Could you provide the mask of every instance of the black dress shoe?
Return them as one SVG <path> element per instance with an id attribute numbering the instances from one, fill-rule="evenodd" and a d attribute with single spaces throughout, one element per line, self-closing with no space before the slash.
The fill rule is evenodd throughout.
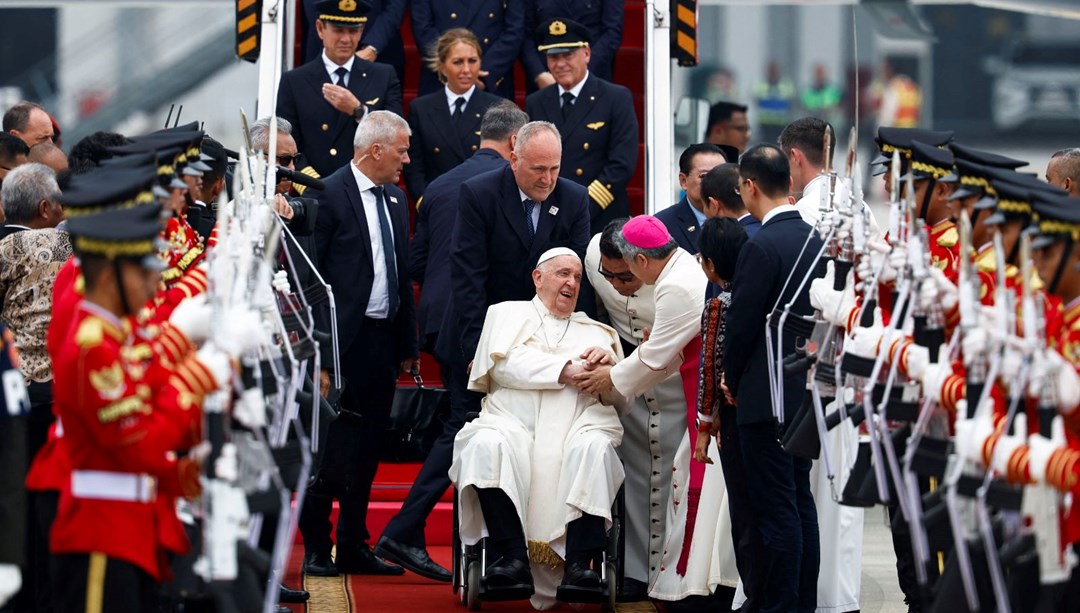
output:
<path id="1" fill-rule="evenodd" d="M 481 600 L 501 601 L 527 599 L 535 593 L 532 575 L 528 563 L 515 558 L 502 557 L 487 567 L 486 571 L 481 579 L 482 590 L 479 596 Z"/>
<path id="2" fill-rule="evenodd" d="M 279 603 L 303 603 L 308 601 L 309 597 L 309 593 L 305 590 L 296 590 L 289 588 L 283 584 L 281 584 L 279 590 Z"/>
<path id="3" fill-rule="evenodd" d="M 452 578 L 450 571 L 433 561 L 425 549 L 400 542 L 382 535 L 373 551 L 374 555 L 400 565 L 409 571 L 429 579 L 444 582 L 450 582 Z"/>
<path id="4" fill-rule="evenodd" d="M 388 563 L 375 556 L 365 544 L 364 546 L 345 551 L 338 550 L 335 562 L 339 572 L 350 574 L 383 575 L 401 575 L 405 572 L 402 567 Z"/>
<path id="5" fill-rule="evenodd" d="M 310 576 L 329 577 L 334 577 L 339 575 L 339 570 L 331 559 L 329 555 L 317 552 L 305 552 L 303 567 L 303 573 Z"/>
<path id="6" fill-rule="evenodd" d="M 556 598 L 561 601 L 570 603 L 591 602 L 599 602 L 604 600 L 604 590 L 597 572 L 591 569 L 587 563 L 581 562 L 567 562 L 564 568 L 564 574 L 562 582 L 557 589 Z"/>
<path id="7" fill-rule="evenodd" d="M 644 582 L 628 577 L 624 577 L 620 592 L 617 598 L 619 602 L 640 602 L 648 599 L 648 585 Z"/>

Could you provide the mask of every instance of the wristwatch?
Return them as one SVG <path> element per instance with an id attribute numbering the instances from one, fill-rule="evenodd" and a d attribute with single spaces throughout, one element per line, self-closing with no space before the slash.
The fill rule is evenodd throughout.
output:
<path id="1" fill-rule="evenodd" d="M 363 104 L 359 104 L 352 112 L 352 117 L 358 121 L 362 119 L 366 113 L 366 108 Z"/>

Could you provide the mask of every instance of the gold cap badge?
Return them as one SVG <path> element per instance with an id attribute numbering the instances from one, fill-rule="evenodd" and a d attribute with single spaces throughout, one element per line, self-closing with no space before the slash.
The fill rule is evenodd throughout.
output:
<path id="1" fill-rule="evenodd" d="M 561 36 L 567 34 L 567 28 L 565 23 L 561 21 L 553 21 L 549 27 L 549 35 L 556 36 Z"/>
<path id="2" fill-rule="evenodd" d="M 351 12 L 356 10 L 357 4 L 355 0 L 340 0 L 338 7 L 340 11 L 347 12 Z"/>

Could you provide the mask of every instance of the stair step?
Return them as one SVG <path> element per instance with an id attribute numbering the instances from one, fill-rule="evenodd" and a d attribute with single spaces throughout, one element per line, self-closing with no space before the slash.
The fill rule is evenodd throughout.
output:
<path id="1" fill-rule="evenodd" d="M 439 502 L 427 519 L 425 530 L 425 537 L 428 546 L 450 546 L 452 542 L 453 514 L 453 506 L 452 502 Z M 374 546 L 383 530 L 392 517 L 400 510 L 401 502 L 370 502 L 368 508 L 368 519 L 367 523 L 371 534 L 370 544 Z M 337 519 L 340 509 L 336 500 L 331 511 L 332 539 L 336 531 Z M 295 544 L 302 544 L 303 540 L 298 530 L 294 540 Z"/>

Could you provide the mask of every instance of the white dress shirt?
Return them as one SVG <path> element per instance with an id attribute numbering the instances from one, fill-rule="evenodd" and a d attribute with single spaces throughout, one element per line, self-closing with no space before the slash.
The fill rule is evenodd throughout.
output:
<path id="1" fill-rule="evenodd" d="M 444 93 L 446 94 L 448 106 L 451 116 L 453 116 L 455 109 L 455 103 L 458 98 L 465 98 L 465 104 L 462 108 L 467 107 L 468 103 L 471 99 L 471 97 L 476 89 L 476 85 L 472 85 L 466 92 L 459 94 L 454 93 L 448 86 L 444 86 Z"/>
<path id="2" fill-rule="evenodd" d="M 793 211 L 798 212 L 795 206 L 790 204 L 784 204 L 776 207 L 764 215 L 761 221 L 762 225 L 763 226 L 776 216 L 780 214 Z"/>
<path id="3" fill-rule="evenodd" d="M 578 83 L 572 88 L 568 90 L 559 85 L 560 104 L 562 104 L 562 95 L 567 92 L 574 94 L 574 103 L 576 104 L 584 85 L 589 77 L 589 72 L 587 71 L 585 75 L 579 83 Z"/>
<path id="4" fill-rule="evenodd" d="M 387 273 L 384 252 L 384 248 L 389 248 L 393 255 L 394 245 L 384 246 L 382 242 L 382 233 L 377 210 L 377 201 L 372 189 L 378 187 L 355 166 L 351 161 L 349 165 L 360 192 L 364 213 L 369 233 L 374 276 L 365 316 L 375 319 L 386 319 L 389 314 L 389 303 Z M 388 220 L 391 219 L 389 208 L 384 208 Z M 384 193 L 383 207 L 387 207 L 386 197 Z M 393 232 L 390 238 L 393 242 Z"/>
<path id="5" fill-rule="evenodd" d="M 324 50 L 321 56 L 324 66 L 331 78 L 331 83 L 335 83 L 336 77 L 335 71 L 340 67 L 344 67 L 348 72 L 343 78 L 343 82 L 339 84 L 343 87 L 347 87 L 352 73 L 352 68 L 355 60 L 355 56 L 351 55 L 349 59 L 345 64 L 339 65 L 335 63 L 329 58 Z"/>
<path id="6" fill-rule="evenodd" d="M 543 202 L 533 201 L 537 203 L 532 209 L 531 215 L 533 223 L 534 232 L 538 227 L 538 223 L 540 216 L 540 210 L 543 204 Z M 519 188 L 519 193 L 521 200 L 522 211 L 524 211 L 524 201 L 530 198 Z"/>

